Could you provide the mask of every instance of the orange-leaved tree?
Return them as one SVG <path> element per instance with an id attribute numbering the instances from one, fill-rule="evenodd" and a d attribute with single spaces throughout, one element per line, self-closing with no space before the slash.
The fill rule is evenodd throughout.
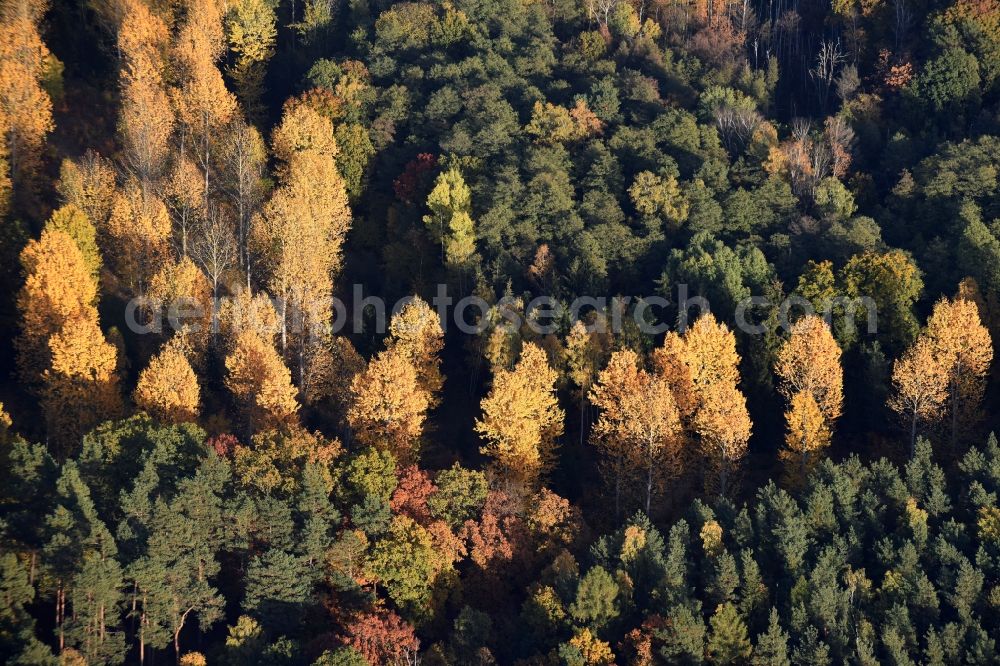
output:
<path id="1" fill-rule="evenodd" d="M 296 391 L 291 382 L 290 372 L 270 340 L 249 328 L 237 333 L 230 352 L 224 360 L 227 372 L 225 384 L 244 410 L 248 420 L 248 431 L 253 432 L 295 424 L 297 420 L 298 404 L 296 400 Z"/>
<path id="2" fill-rule="evenodd" d="M 831 434 L 827 419 L 811 393 L 807 391 L 799 391 L 793 395 L 789 401 L 789 408 L 786 415 L 787 430 L 784 449 L 778 454 L 786 464 L 786 473 L 792 483 L 801 485 L 820 458 L 819 454 L 829 445 Z"/>
<path id="3" fill-rule="evenodd" d="M 843 373 L 840 361 L 841 350 L 825 321 L 816 315 L 809 315 L 800 319 L 792 326 L 789 338 L 778 351 L 774 369 L 779 379 L 779 390 L 788 402 L 786 446 L 781 455 L 788 465 L 789 478 L 798 483 L 803 482 L 807 473 L 818 460 L 819 454 L 829 443 L 834 423 L 841 414 L 843 401 Z M 817 414 L 821 422 L 815 421 Z"/>
<path id="4" fill-rule="evenodd" d="M 68 234 L 61 230 L 45 229 L 38 240 L 31 240 L 21 254 L 21 262 L 27 277 L 17 299 L 22 325 L 21 335 L 16 341 L 20 373 L 24 381 L 34 385 L 51 363 L 49 340 L 69 322 L 87 321 L 96 323 L 98 316 L 96 308 L 97 286 L 85 259 L 78 246 Z"/>
<path id="5" fill-rule="evenodd" d="M 39 36 L 38 23 L 44 10 L 44 3 L 28 2 L 5 2 L 0 5 L 0 126 L 3 144 L 0 154 L 9 169 L 9 177 L 15 194 L 33 192 L 41 164 L 45 138 L 54 127 L 52 116 L 52 101 L 42 85 L 42 79 L 49 67 L 57 63 Z M 3 172 L 2 177 L 6 180 L 8 175 Z"/>
<path id="6" fill-rule="evenodd" d="M 740 358 L 737 352 L 733 333 L 709 313 L 700 317 L 684 334 L 681 356 L 688 373 L 696 404 L 691 426 L 698 439 L 701 451 L 714 475 L 706 477 L 706 481 L 716 486 L 720 494 L 725 494 L 729 489 L 733 474 L 737 471 L 746 453 L 752 426 L 747 410 L 745 397 L 737 386 L 740 379 L 738 367 Z"/>
<path id="7" fill-rule="evenodd" d="M 43 372 L 42 405 L 50 441 L 59 457 L 69 455 L 80 443 L 84 434 L 101 422 L 119 415 L 122 407 L 118 384 L 117 349 L 105 340 L 95 318 L 80 317 L 65 322 L 60 331 L 51 337 L 48 342 L 52 364 Z"/>

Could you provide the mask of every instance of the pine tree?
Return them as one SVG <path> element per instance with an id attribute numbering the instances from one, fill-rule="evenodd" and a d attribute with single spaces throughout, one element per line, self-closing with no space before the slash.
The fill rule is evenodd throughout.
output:
<path id="1" fill-rule="evenodd" d="M 119 622 L 118 605 L 122 598 L 123 573 L 116 559 L 117 547 L 111 533 L 99 517 L 88 488 L 81 478 L 75 463 L 69 462 L 64 465 L 57 487 L 56 509 L 45 519 L 47 539 L 43 552 L 45 564 L 53 581 L 60 651 L 69 646 L 79 649 L 88 662 L 117 661 L 124 656 L 125 647 L 124 634 L 116 629 Z"/>
<path id="2" fill-rule="evenodd" d="M 777 610 L 772 607 L 770 615 L 768 631 L 758 636 L 754 650 L 752 663 L 756 666 L 792 666 L 788 656 L 788 635 L 781 627 Z"/>
<path id="3" fill-rule="evenodd" d="M 709 661 L 714 664 L 734 664 L 745 663 L 750 657 L 752 650 L 747 634 L 747 629 L 736 608 L 730 602 L 718 606 L 710 621 L 710 631 L 706 651 Z"/>

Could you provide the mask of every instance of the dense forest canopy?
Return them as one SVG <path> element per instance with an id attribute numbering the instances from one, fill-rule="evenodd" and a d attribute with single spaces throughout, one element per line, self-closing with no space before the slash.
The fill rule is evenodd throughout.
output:
<path id="1" fill-rule="evenodd" d="M 1000 333 L 1000 5 L 998 0 L 745 1 L 683 0 L 0 0 L 0 659 L 13 664 L 568 664 L 994 664 L 1000 662 L 1000 458 L 994 341 Z"/>

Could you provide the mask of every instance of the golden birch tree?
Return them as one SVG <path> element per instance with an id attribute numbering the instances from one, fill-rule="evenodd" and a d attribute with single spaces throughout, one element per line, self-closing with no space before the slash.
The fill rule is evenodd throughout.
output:
<path id="1" fill-rule="evenodd" d="M 930 422 L 938 418 L 948 397 L 949 375 L 949 368 L 935 352 L 934 345 L 927 336 L 921 335 L 894 364 L 892 375 L 893 390 L 888 403 L 891 409 L 908 421 L 910 433 L 910 453 L 912 458 L 914 450 L 919 421 Z"/>
<path id="2" fill-rule="evenodd" d="M 950 300 L 942 298 L 935 305 L 927 324 L 926 334 L 941 364 L 946 368 L 948 383 L 947 407 L 950 419 L 950 438 L 953 446 L 958 442 L 963 430 L 967 430 L 977 421 L 993 353 L 991 337 L 981 320 L 979 309 L 974 301 L 965 299 Z"/>
<path id="3" fill-rule="evenodd" d="M 654 493 L 662 489 L 667 480 L 679 473 L 681 467 L 680 444 L 680 417 L 668 382 L 660 375 L 648 372 L 641 367 L 638 355 L 628 349 L 613 353 L 606 369 L 602 371 L 590 395 L 592 403 L 602 411 L 592 433 L 592 439 L 601 449 L 607 459 L 614 480 L 617 515 L 620 508 L 621 484 L 635 478 L 644 484 L 645 510 L 649 514 Z"/>
<path id="4" fill-rule="evenodd" d="M 172 339 L 152 358 L 149 364 L 140 374 L 134 396 L 136 406 L 150 414 L 154 418 L 167 423 L 193 422 L 197 419 L 200 402 L 200 388 L 197 376 L 182 347 Z"/>
<path id="5" fill-rule="evenodd" d="M 520 358 L 511 370 L 499 369 L 495 373 L 491 390 L 481 403 L 483 417 L 476 421 L 475 429 L 485 441 L 480 452 L 492 458 L 500 470 L 511 480 L 532 486 L 552 467 L 557 438 L 563 433 L 564 412 L 558 405 L 555 389 L 558 373 L 550 367 L 545 351 L 533 343 L 525 343 Z"/>
<path id="6" fill-rule="evenodd" d="M 440 403 L 440 392 L 444 383 L 444 378 L 441 372 L 439 355 L 444 346 L 443 331 L 438 314 L 421 297 L 415 296 L 390 320 L 390 336 L 388 344 L 389 348 L 396 350 L 411 362 L 417 373 L 418 387 L 426 393 L 431 409 Z"/>
<path id="7" fill-rule="evenodd" d="M 417 370 L 408 356 L 400 350 L 391 348 L 374 356 L 365 370 L 356 374 L 351 384 L 353 399 L 347 415 L 348 421 L 358 440 L 365 445 L 388 449 L 401 461 L 412 463 L 417 461 L 428 404 L 428 394 L 420 387 Z"/>

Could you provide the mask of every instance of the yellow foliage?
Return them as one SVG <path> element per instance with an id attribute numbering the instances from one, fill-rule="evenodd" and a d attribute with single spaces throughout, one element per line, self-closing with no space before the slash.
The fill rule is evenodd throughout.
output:
<path id="1" fill-rule="evenodd" d="M 610 644 L 601 640 L 596 636 L 592 634 L 588 628 L 583 628 L 568 642 L 579 650 L 587 666 L 609 666 L 615 663 L 615 656 L 611 650 Z"/>
<path id="2" fill-rule="evenodd" d="M 414 463 L 419 454 L 419 446 L 428 407 L 428 394 L 419 386 L 417 371 L 408 357 L 398 349 L 392 348 L 378 354 L 370 363 L 366 369 L 355 376 L 351 384 L 354 400 L 348 412 L 348 420 L 359 441 L 366 445 L 387 448 L 400 460 Z"/>
<path id="3" fill-rule="evenodd" d="M 444 345 L 443 334 L 439 315 L 420 297 L 416 296 L 391 318 L 389 347 L 396 350 L 411 362 L 416 371 L 418 385 L 427 395 L 430 409 L 440 402 L 439 394 L 444 382 L 444 378 L 441 373 L 439 355 Z"/>
<path id="4" fill-rule="evenodd" d="M 808 474 L 819 459 L 819 455 L 829 444 L 831 435 L 825 416 L 810 392 L 800 391 L 792 396 L 789 409 L 786 413 L 787 429 L 785 441 L 786 447 L 779 455 L 785 461 L 789 477 L 799 484 L 803 484 Z"/>
<path id="5" fill-rule="evenodd" d="M 291 385 L 291 374 L 272 344 L 252 331 L 238 332 L 232 351 L 225 359 L 227 374 L 225 381 L 226 386 L 247 412 L 251 432 L 292 424 L 297 421 L 298 404 L 296 400 L 296 389 Z"/>
<path id="6" fill-rule="evenodd" d="M 40 17 L 31 12 L 5 11 L 0 19 L 0 126 L 5 144 L 5 155 L 15 189 L 24 186 L 31 190 L 30 182 L 37 174 L 46 135 L 54 128 L 51 100 L 40 83 L 44 63 L 51 57 L 39 34 L 37 23 Z"/>
<path id="7" fill-rule="evenodd" d="M 54 444 L 58 455 L 65 455 L 78 446 L 84 434 L 98 424 L 121 413 L 121 400 L 118 390 L 117 349 L 106 341 L 95 319 L 80 318 L 65 322 L 60 331 L 50 338 L 51 367 L 43 373 L 43 386 L 42 404 L 50 440 Z"/>
<path id="8" fill-rule="evenodd" d="M 916 341 L 893 366 L 892 380 L 894 391 L 888 400 L 889 407 L 902 416 L 910 416 L 911 450 L 915 440 L 918 421 L 932 421 L 940 415 L 944 403 L 947 398 L 948 380 L 948 369 L 936 355 L 933 345 L 926 336 L 921 335 Z"/>
<path id="9" fill-rule="evenodd" d="M 497 369 L 491 391 L 482 401 L 483 418 L 476 421 L 475 429 L 486 442 L 480 452 L 491 457 L 502 471 L 513 480 L 532 485 L 552 464 L 556 438 L 562 434 L 564 413 L 559 407 L 554 388 L 559 374 L 550 367 L 544 350 L 531 342 L 523 346 L 520 359 L 512 370 Z"/>
<path id="10" fill-rule="evenodd" d="M 16 343 L 21 374 L 25 381 L 33 382 L 50 364 L 49 339 L 69 321 L 86 321 L 96 323 L 98 314 L 96 310 L 97 288 L 86 262 L 77 245 L 70 236 L 62 231 L 48 229 L 43 231 L 40 239 L 29 242 L 21 254 L 21 262 L 27 276 L 17 299 L 22 325 L 22 332 Z"/>
<path id="11" fill-rule="evenodd" d="M 591 403 L 603 410 L 592 432 L 593 440 L 603 451 L 611 463 L 616 489 L 623 482 L 622 475 L 639 477 L 645 489 L 646 511 L 649 512 L 653 493 L 662 487 L 667 479 L 679 473 L 681 465 L 680 446 L 680 416 L 669 384 L 661 375 L 651 374 L 640 368 L 638 355 L 629 350 L 623 350 L 614 353 L 590 394 Z"/>
<path id="12" fill-rule="evenodd" d="M 200 400 L 200 389 L 197 377 L 189 361 L 181 349 L 168 342 L 160 352 L 151 359 L 150 363 L 140 375 L 134 397 L 137 406 L 159 420 L 170 423 L 192 422 L 197 418 Z"/>
<path id="13" fill-rule="evenodd" d="M 951 414 L 951 433 L 953 442 L 959 438 L 959 428 L 970 428 L 980 415 L 979 408 L 984 393 L 988 371 L 993 356 L 992 341 L 988 330 L 982 323 L 978 306 L 974 301 L 960 298 L 953 301 L 943 298 L 935 304 L 932 314 L 928 320 L 926 334 L 941 365 L 946 369 L 948 384 L 947 405 Z"/>
<path id="14" fill-rule="evenodd" d="M 94 226 L 82 210 L 73 204 L 67 204 L 56 210 L 45 224 L 45 228 L 64 232 L 72 238 L 78 247 L 91 274 L 92 280 L 96 285 L 98 280 L 102 264 L 101 256 L 96 241 L 96 230 Z"/>
<path id="15" fill-rule="evenodd" d="M 98 228 L 104 225 L 110 212 L 112 199 L 116 188 L 114 169 L 109 162 L 96 153 L 88 151 L 78 162 L 66 159 L 62 162 L 57 189 L 65 204 L 71 204 L 83 211 L 89 221 Z"/>
<path id="16" fill-rule="evenodd" d="M 775 366 L 775 372 L 781 380 L 780 391 L 789 401 L 797 393 L 809 393 L 829 426 L 841 415 L 843 399 L 843 372 L 840 362 L 841 350 L 830 331 L 829 326 L 819 316 L 809 315 L 797 321 L 792 327 L 789 340 L 779 349 Z"/>
<path id="17" fill-rule="evenodd" d="M 105 256 L 111 257 L 117 273 L 133 290 L 141 293 L 156 270 L 170 255 L 169 242 L 171 231 L 171 223 L 166 207 L 162 201 L 133 180 L 115 194 L 110 215 L 102 234 L 104 243 L 103 249 Z"/>

